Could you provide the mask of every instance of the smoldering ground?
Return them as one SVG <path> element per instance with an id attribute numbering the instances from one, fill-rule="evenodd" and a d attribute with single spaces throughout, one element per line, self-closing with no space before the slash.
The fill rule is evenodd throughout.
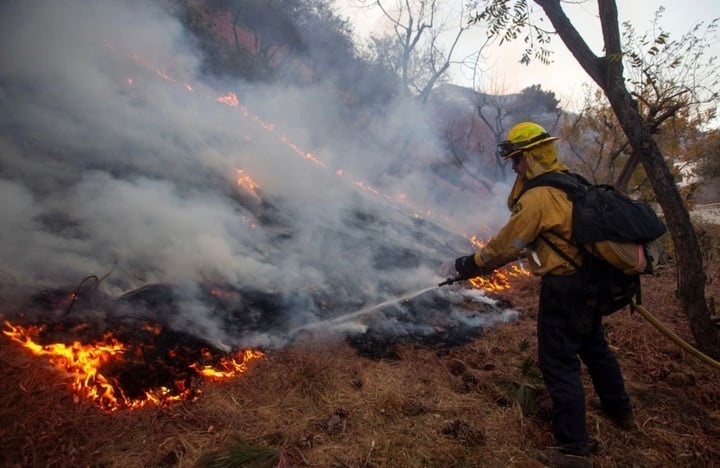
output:
<path id="1" fill-rule="evenodd" d="M 442 153 L 441 143 L 433 137 L 430 117 L 412 102 L 396 101 L 371 128 L 410 135 L 413 148 L 422 148 L 403 169 L 381 148 L 372 134 L 359 134 L 324 84 L 294 88 L 224 81 L 202 75 L 200 54 L 176 17 L 153 2 L 126 1 L 78 2 L 39 1 L 5 3 L 0 9 L 0 104 L 0 216 L 0 287 L 6 315 L 28 306 L 27 299 L 50 289 L 71 290 L 90 274 L 97 278 L 95 291 L 115 304 L 109 309 L 126 311 L 129 297 L 137 297 L 151 285 L 172 285 L 167 301 L 173 305 L 163 318 L 170 326 L 232 345 L 248 342 L 270 345 L 278 341 L 272 329 L 256 333 L 233 329 L 207 298 L 216 286 L 233 298 L 226 307 L 268 308 L 281 317 L 285 329 L 350 311 L 437 283 L 443 276 L 443 263 L 473 248 L 461 235 L 468 219 L 459 213 L 478 213 L 477 199 L 439 197 L 437 181 L 428 176 L 428 163 Z M 487 219 L 472 224 L 489 224 L 499 210 L 496 202 L 485 200 Z M 217 100 L 223 96 L 237 96 L 237 106 Z M 252 178 L 252 188 L 238 183 L 240 176 Z M 90 310 L 108 302 L 88 301 L 85 305 Z M 54 313 L 45 301 L 39 313 Z"/>

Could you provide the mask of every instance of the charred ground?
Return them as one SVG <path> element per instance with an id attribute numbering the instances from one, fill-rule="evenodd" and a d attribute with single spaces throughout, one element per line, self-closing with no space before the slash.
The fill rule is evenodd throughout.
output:
<path id="1" fill-rule="evenodd" d="M 108 414 L 90 402 L 75 397 L 58 374 L 4 336 L 0 340 L 1 355 L 0 460 L 4 466 L 229 466 L 229 460 L 250 459 L 250 466 L 540 466 L 533 456 L 536 450 L 552 443 L 548 419 L 549 402 L 540 383 L 535 358 L 535 321 L 538 279 L 518 277 L 503 298 L 523 313 L 517 321 L 495 326 L 462 342 L 387 341 L 381 334 L 365 338 L 383 343 L 385 354 L 369 356 L 353 342 L 336 335 L 334 340 L 307 334 L 253 362 L 248 373 L 229 382 L 205 384 L 197 401 Z M 710 466 L 720 458 L 720 382 L 718 372 L 684 353 L 638 315 L 622 311 L 607 319 L 607 336 L 620 361 L 640 426 L 636 432 L 622 432 L 593 408 L 588 411 L 588 427 L 597 444 L 594 457 L 597 466 Z M 672 263 L 662 275 L 643 279 L 645 307 L 685 339 L 692 342 L 675 294 L 675 279 Z M 698 232 L 707 249 L 708 294 L 713 304 L 719 299 L 720 261 L 717 248 L 720 229 L 717 225 L 701 225 Z M 590 398 L 592 385 L 586 379 L 585 386 Z"/>

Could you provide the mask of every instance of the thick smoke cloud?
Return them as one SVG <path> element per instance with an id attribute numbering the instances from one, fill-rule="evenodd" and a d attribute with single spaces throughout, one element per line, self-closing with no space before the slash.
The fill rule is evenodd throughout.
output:
<path id="1" fill-rule="evenodd" d="M 296 325 L 328 315 L 328 308 L 347 309 L 431 285 L 442 277 L 441 263 L 472 248 L 451 239 L 450 232 L 489 222 L 496 205 L 484 209 L 489 219 L 468 222 L 468 213 L 478 213 L 478 206 L 441 205 L 424 171 L 393 170 L 394 162 L 374 150 L 372 138 L 355 135 L 324 87 L 295 89 L 213 81 L 200 74 L 200 57 L 178 21 L 151 1 L 49 1 L 6 2 L 0 16 L 0 200 L 0 292 L 6 304 L 39 290 L 76 284 L 87 275 L 103 276 L 102 289 L 113 297 L 156 282 L 180 285 L 179 311 L 173 323 L 205 337 L 233 342 L 201 299 L 200 284 L 207 282 L 260 291 L 278 297 L 278 304 Z M 426 115 L 399 102 L 377 127 L 411 136 L 414 145 L 431 155 L 441 153 Z M 413 218 L 413 210 L 451 216 L 423 221 Z M 232 90 L 242 102 L 236 107 L 217 101 Z M 238 178 L 249 175 L 259 188 L 253 190 L 237 185 Z M 380 196 L 360 188 L 360 180 L 380 190 Z M 435 222 L 448 222 L 449 232 L 436 227 Z M 393 195 L 405 193 L 404 203 Z"/>

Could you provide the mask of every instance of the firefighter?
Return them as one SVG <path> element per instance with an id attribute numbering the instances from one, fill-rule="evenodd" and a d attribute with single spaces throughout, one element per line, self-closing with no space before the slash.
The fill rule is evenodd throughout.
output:
<path id="1" fill-rule="evenodd" d="M 486 245 L 471 255 L 460 257 L 455 260 L 456 271 L 464 278 L 487 275 L 495 269 L 519 257 L 524 249 L 532 253 L 527 257 L 533 273 L 542 277 L 537 324 L 538 346 L 538 361 L 546 387 L 552 401 L 551 423 L 557 445 L 541 451 L 540 458 L 554 466 L 590 466 L 590 451 L 580 359 L 586 365 L 599 400 L 592 399 L 616 424 L 625 429 L 633 429 L 635 423 L 629 397 L 625 390 L 623 376 L 614 354 L 608 349 L 600 316 L 589 317 L 590 325 L 578 330 L 576 318 L 587 314 L 578 298 L 582 297 L 582 284 L 574 267 L 538 238 L 541 233 L 551 237 L 553 232 L 558 233 L 553 242 L 565 255 L 580 265 L 583 257 L 577 247 L 559 238 L 571 239 L 572 203 L 563 190 L 548 186 L 538 186 L 521 193 L 525 182 L 548 172 L 568 170 L 557 158 L 556 138 L 548 134 L 542 126 L 532 122 L 521 122 L 509 130 L 506 140 L 498 145 L 502 158 L 512 161 L 512 168 L 517 175 L 507 200 L 511 214 L 508 221 Z"/>

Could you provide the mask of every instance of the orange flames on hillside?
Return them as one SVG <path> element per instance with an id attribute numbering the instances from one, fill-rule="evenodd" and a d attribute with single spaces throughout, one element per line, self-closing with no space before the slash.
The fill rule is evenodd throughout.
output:
<path id="1" fill-rule="evenodd" d="M 126 408 L 135 409 L 151 405 L 163 406 L 176 401 L 196 399 L 199 390 L 188 388 L 187 380 L 179 379 L 174 382 L 174 388 L 162 387 L 144 391 L 144 396 L 137 398 L 128 398 L 116 379 L 107 376 L 102 370 L 120 362 L 133 352 L 132 348 L 120 342 L 109 333 L 97 342 L 84 344 L 77 340 L 70 344 L 60 343 L 38 344 L 38 337 L 45 327 L 35 325 L 25 326 L 13 325 L 6 320 L 4 334 L 29 350 L 33 355 L 46 357 L 52 366 L 69 377 L 70 385 L 76 396 L 89 399 L 106 411 L 115 411 Z M 220 364 L 215 366 L 193 363 L 188 366 L 207 379 L 224 379 L 231 378 L 246 372 L 249 362 L 264 355 L 261 351 L 244 350 L 220 359 Z"/>

